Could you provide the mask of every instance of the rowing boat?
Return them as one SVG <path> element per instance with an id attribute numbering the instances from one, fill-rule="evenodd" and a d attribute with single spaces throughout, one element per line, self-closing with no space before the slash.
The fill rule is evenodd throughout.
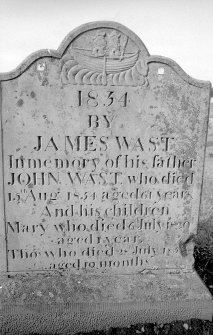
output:
<path id="1" fill-rule="evenodd" d="M 128 70 L 134 66 L 138 58 L 138 51 L 135 52 L 130 54 L 124 54 L 121 59 L 121 57 L 111 57 L 106 55 L 96 56 L 93 55 L 85 52 L 87 51 L 85 49 L 84 52 L 74 49 L 72 49 L 72 54 L 77 63 L 82 67 L 94 72 L 110 74 L 111 73 L 116 73 Z"/>

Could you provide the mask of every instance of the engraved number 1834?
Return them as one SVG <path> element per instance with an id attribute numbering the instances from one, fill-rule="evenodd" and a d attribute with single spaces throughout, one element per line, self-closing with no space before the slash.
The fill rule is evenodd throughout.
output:
<path id="1" fill-rule="evenodd" d="M 128 97 L 128 93 L 126 92 L 120 96 L 116 96 L 114 91 L 108 91 L 105 97 L 105 98 L 99 96 L 98 92 L 94 90 L 92 90 L 86 93 L 80 90 L 78 92 L 78 105 L 79 107 L 85 105 L 89 107 L 99 107 L 97 106 L 104 107 L 108 107 L 116 103 L 121 107 L 127 107 L 127 105 L 129 101 Z"/>

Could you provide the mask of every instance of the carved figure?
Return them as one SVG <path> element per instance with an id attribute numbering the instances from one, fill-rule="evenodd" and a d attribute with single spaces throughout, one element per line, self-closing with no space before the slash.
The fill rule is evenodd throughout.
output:
<path id="1" fill-rule="evenodd" d="M 120 56 L 120 37 L 122 36 L 115 31 L 111 31 L 113 32 L 110 34 L 108 34 L 108 42 L 107 44 L 109 52 L 109 56 L 112 57 L 116 57 Z"/>
<path id="2" fill-rule="evenodd" d="M 99 29 L 93 37 L 91 37 L 92 47 L 87 49 L 83 46 L 70 48 L 70 53 L 63 56 L 60 62 L 61 66 L 61 79 L 64 84 L 72 83 L 73 84 L 102 85 L 115 85 L 138 86 L 148 86 L 148 81 L 147 77 L 148 73 L 148 66 L 146 62 L 140 58 L 139 50 L 136 49 L 131 52 L 125 52 L 128 41 L 128 37 L 115 30 L 108 32 Z"/>
<path id="3" fill-rule="evenodd" d="M 106 50 L 107 42 L 105 38 L 106 34 L 105 32 L 101 32 L 99 31 L 93 38 L 93 45 L 92 54 L 95 56 L 99 56 L 104 55 Z"/>

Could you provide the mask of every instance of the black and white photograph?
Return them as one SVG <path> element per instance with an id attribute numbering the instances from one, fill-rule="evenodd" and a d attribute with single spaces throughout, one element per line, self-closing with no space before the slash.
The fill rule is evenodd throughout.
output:
<path id="1" fill-rule="evenodd" d="M 175 0 L 0 0 L 0 313 L 0 335 L 180 335 L 213 335 L 213 87 L 213 0 Z"/>

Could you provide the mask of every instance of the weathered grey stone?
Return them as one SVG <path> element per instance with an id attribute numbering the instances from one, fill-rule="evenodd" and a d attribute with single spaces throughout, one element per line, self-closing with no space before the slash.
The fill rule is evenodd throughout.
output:
<path id="1" fill-rule="evenodd" d="M 212 167 L 213 153 L 213 104 L 211 104 L 210 112 L 209 117 L 208 131 L 206 147 L 205 161 L 204 172 L 204 178 L 202 194 L 201 208 L 200 219 L 202 222 L 208 222 L 208 221 L 212 216 L 212 211 L 213 183 Z"/>
<path id="2" fill-rule="evenodd" d="M 158 56 L 150 56 L 145 46 L 137 36 L 122 25 L 111 22 L 98 22 L 82 26 L 67 36 L 57 51 L 42 50 L 32 55 L 13 72 L 1 74 L 2 106 L 2 155 L 1 224 L 2 316 L 2 329 L 6 329 L 7 320 L 6 315 L 10 315 L 11 333 L 16 330 L 35 332 L 34 320 L 40 320 L 41 332 L 45 332 L 48 327 L 48 314 L 61 316 L 61 323 L 53 327 L 57 332 L 90 330 L 110 326 L 142 321 L 168 321 L 190 317 L 211 318 L 213 309 L 211 296 L 194 271 L 193 263 L 194 238 L 197 232 L 211 86 L 209 82 L 199 81 L 190 77 L 172 60 Z M 66 323 L 66 312 L 71 319 L 77 314 L 76 324 Z M 101 314 L 111 315 L 103 323 Z M 25 312 L 32 316 L 31 321 L 25 318 Z M 20 313 L 19 326 L 16 315 Z M 36 311 L 43 311 L 39 317 Z"/>

